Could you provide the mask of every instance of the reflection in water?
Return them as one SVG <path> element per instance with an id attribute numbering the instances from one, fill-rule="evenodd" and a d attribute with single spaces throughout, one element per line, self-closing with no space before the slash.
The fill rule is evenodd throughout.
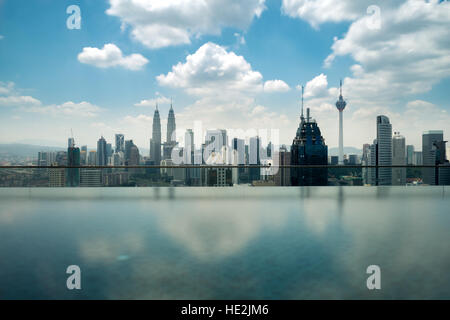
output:
<path id="1" fill-rule="evenodd" d="M 0 298 L 58 298 L 219 299 L 400 298 L 450 298 L 450 261 L 448 225 L 450 221 L 448 192 L 441 188 L 343 188 L 312 187 L 308 188 L 240 188 L 223 189 L 183 188 L 71 190 L 58 191 L 50 190 L 0 190 L 0 233 L 4 240 L 0 242 L 0 289 Z M 72 264 L 80 265 L 83 277 L 83 292 L 75 293 L 65 289 L 66 267 Z M 382 291 L 369 292 L 365 286 L 367 265 L 378 264 L 382 271 Z"/>
<path id="2" fill-rule="evenodd" d="M 184 207 L 174 208 L 177 212 L 170 214 L 158 215 L 158 221 L 160 229 L 166 231 L 167 235 L 201 259 L 213 259 L 228 256 L 234 254 L 245 247 L 249 241 L 258 237 L 263 232 L 268 232 L 282 228 L 285 223 L 287 216 L 285 212 L 272 212 L 268 213 L 264 203 L 252 202 L 248 203 L 244 202 L 236 204 L 234 203 L 218 200 L 214 201 L 207 201 L 190 205 L 188 208 Z"/>

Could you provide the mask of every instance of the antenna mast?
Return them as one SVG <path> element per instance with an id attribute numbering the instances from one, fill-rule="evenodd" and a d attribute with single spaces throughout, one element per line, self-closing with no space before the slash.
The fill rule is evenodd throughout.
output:
<path id="1" fill-rule="evenodd" d="M 302 92 L 301 107 L 301 118 L 303 121 L 304 117 L 304 87 L 302 84 Z"/>

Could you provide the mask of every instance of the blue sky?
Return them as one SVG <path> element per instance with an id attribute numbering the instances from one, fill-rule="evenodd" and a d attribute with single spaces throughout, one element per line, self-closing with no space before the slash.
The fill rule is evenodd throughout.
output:
<path id="1" fill-rule="evenodd" d="M 237 1 L 208 0 L 203 8 L 197 0 L 144 1 L 122 0 L 50 1 L 2 0 L 0 4 L 0 143 L 27 142 L 64 146 L 72 128 L 78 143 L 93 146 L 102 133 L 111 142 L 114 133 L 122 132 L 141 147 L 148 148 L 155 99 L 159 99 L 163 128 L 169 107 L 167 100 L 173 98 L 179 131 L 193 127 L 195 121 L 202 121 L 203 128 L 250 129 L 280 129 L 280 143 L 290 144 L 298 124 L 299 102 L 298 84 L 306 84 L 306 104 L 318 122 L 330 147 L 337 146 L 337 112 L 333 105 L 337 98 L 339 79 L 344 78 L 344 95 L 349 103 L 345 116 L 345 145 L 359 147 L 375 138 L 375 117 L 379 114 L 389 115 L 394 128 L 406 136 L 408 142 L 420 148 L 421 131 L 441 128 L 448 136 L 450 119 L 449 93 L 450 55 L 450 11 L 448 2 L 403 1 L 343 1 L 339 4 L 313 0 L 249 0 L 245 5 Z M 81 10 L 81 29 L 68 30 L 66 7 L 76 4 Z M 377 17 L 366 10 L 374 3 L 380 11 L 380 26 L 376 25 Z M 190 54 L 192 64 L 186 61 Z M 122 55 L 117 59 L 117 49 Z"/>

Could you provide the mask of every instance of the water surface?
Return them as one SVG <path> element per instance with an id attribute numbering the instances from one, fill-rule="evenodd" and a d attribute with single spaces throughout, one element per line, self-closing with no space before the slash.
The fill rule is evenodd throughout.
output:
<path id="1" fill-rule="evenodd" d="M 0 299 L 269 299 L 450 299 L 450 187 L 366 187 L 264 188 L 238 187 L 233 188 L 118 188 L 0 189 Z M 69 291 L 66 287 L 66 267 L 77 264 L 82 269 L 82 291 Z M 369 291 L 366 286 L 366 268 L 370 265 L 379 265 L 382 273 L 382 290 Z"/>

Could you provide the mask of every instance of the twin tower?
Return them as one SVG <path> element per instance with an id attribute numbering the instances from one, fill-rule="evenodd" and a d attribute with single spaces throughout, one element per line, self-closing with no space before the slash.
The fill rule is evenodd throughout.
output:
<path id="1" fill-rule="evenodd" d="M 154 165 L 160 165 L 161 161 L 161 146 L 163 146 L 163 155 L 164 159 L 170 159 L 172 150 L 176 145 L 176 140 L 175 135 L 176 127 L 175 116 L 173 108 L 172 103 L 171 104 L 168 116 L 167 128 L 166 143 L 162 144 L 161 139 L 161 125 L 160 116 L 157 103 L 156 108 L 154 113 L 152 131 L 152 137 L 150 141 L 150 159 Z"/>

